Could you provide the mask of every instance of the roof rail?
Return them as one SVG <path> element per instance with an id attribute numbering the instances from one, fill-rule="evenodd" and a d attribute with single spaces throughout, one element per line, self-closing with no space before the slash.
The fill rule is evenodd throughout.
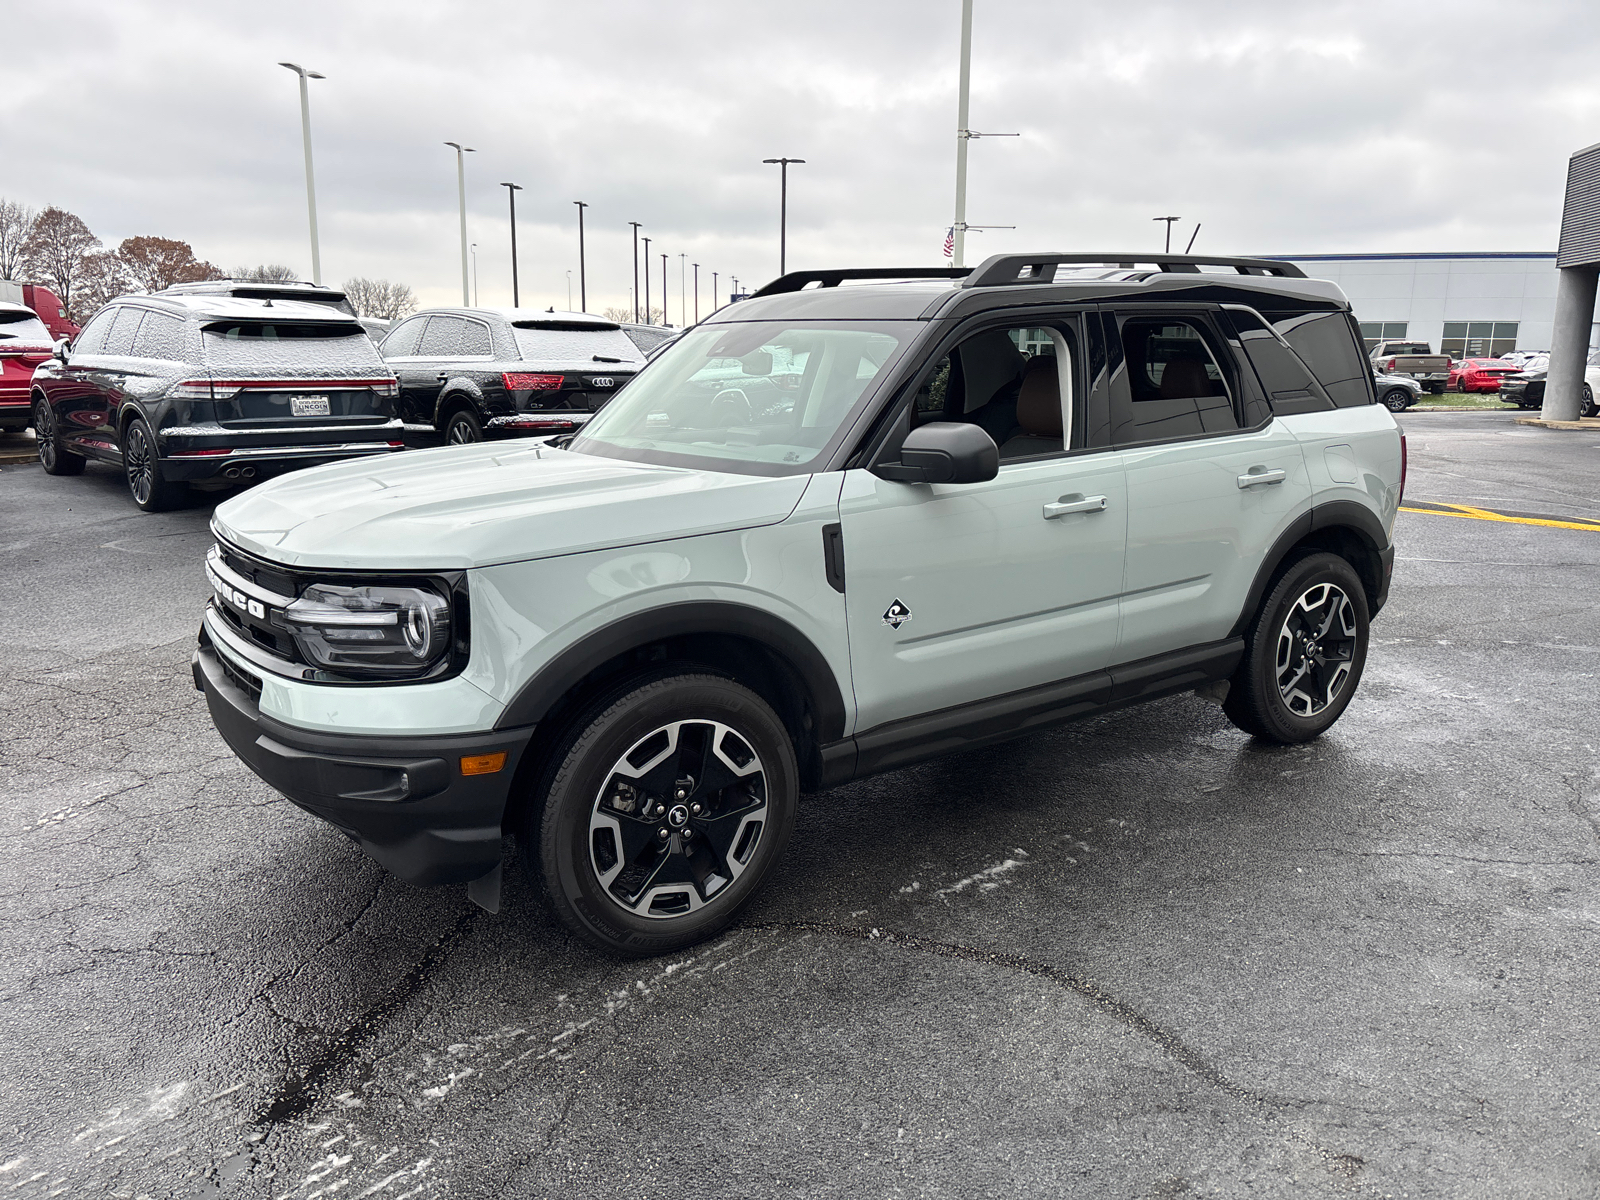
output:
<path id="1" fill-rule="evenodd" d="M 1044 268 L 1063 264 L 1086 265 L 1114 265 L 1130 270 L 1137 264 L 1153 265 L 1162 272 L 1183 273 L 1198 273 L 1201 266 L 1232 266 L 1240 275 L 1266 275 L 1304 279 L 1304 272 L 1291 262 L 1258 258 L 1228 258 L 1203 255 L 1175 254 L 1080 253 L 1070 254 L 1011 254 L 991 256 L 971 272 L 961 286 L 967 288 L 1051 283 L 1055 273 Z"/>
<path id="2" fill-rule="evenodd" d="M 907 268 L 852 268 L 800 271 L 787 273 L 768 283 L 752 294 L 752 298 L 798 291 L 815 282 L 822 287 L 835 287 L 845 280 L 954 279 L 966 276 L 972 268 L 940 267 L 911 267 Z"/>

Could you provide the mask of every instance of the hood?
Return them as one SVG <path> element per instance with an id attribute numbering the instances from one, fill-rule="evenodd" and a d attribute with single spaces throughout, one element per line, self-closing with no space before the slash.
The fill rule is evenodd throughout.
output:
<path id="1" fill-rule="evenodd" d="M 469 568 L 779 523 L 794 510 L 810 476 L 767 477 L 651 465 L 568 452 L 522 441 L 404 452 L 379 459 L 361 459 L 282 475 L 217 507 L 212 525 L 220 537 L 264 558 L 292 566 L 374 570 L 440 570 Z"/>

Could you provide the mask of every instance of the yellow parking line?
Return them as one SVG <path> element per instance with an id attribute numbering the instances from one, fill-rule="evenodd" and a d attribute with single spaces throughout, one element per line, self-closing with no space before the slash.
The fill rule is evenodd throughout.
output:
<path id="1" fill-rule="evenodd" d="M 1435 508 L 1426 509 L 1401 506 L 1400 511 L 1424 515 L 1437 515 L 1454 516 L 1488 521 L 1600 532 L 1600 523 L 1590 523 L 1541 518 L 1512 516 L 1466 505 L 1440 505 Z"/>

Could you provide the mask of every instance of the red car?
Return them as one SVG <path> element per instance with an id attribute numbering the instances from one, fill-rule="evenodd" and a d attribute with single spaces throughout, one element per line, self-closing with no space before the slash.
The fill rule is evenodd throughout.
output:
<path id="1" fill-rule="evenodd" d="M 1477 392 L 1484 393 L 1498 393 L 1503 377 L 1518 373 L 1518 367 L 1509 361 L 1492 358 L 1470 358 L 1451 363 L 1447 388 L 1465 393 Z"/>
<path id="2" fill-rule="evenodd" d="M 35 368 L 51 359 L 53 342 L 50 330 L 33 310 L 20 304 L 0 303 L 0 431 L 20 431 L 31 423 L 30 386 Z"/>

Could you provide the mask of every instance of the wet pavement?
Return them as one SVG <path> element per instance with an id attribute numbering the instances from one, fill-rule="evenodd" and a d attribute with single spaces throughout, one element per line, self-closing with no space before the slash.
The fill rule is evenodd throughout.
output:
<path id="1" fill-rule="evenodd" d="M 34 466 L 0 468 L 0 835 L 4 835 L 0 1191 L 7 1196 L 232 1197 L 817 1196 L 1591 1196 L 1600 1191 L 1600 1027 L 1595 987 L 1600 908 L 1596 583 L 1600 532 L 1434 513 L 1402 513 L 1393 600 L 1378 620 L 1362 693 L 1328 736 L 1303 749 L 1254 746 L 1211 707 L 1188 695 L 810 797 L 780 871 L 732 932 L 672 959 L 618 964 L 569 941 L 514 872 L 500 916 L 472 908 L 461 889 L 417 890 L 391 880 L 334 831 L 277 799 L 224 749 L 188 676 L 210 504 L 156 517 L 134 510 L 114 472 L 92 465 L 81 479 L 49 479 Z M 1600 435 L 1520 429 L 1503 413 L 1409 415 L 1412 500 L 1553 518 L 1600 518 Z"/>

